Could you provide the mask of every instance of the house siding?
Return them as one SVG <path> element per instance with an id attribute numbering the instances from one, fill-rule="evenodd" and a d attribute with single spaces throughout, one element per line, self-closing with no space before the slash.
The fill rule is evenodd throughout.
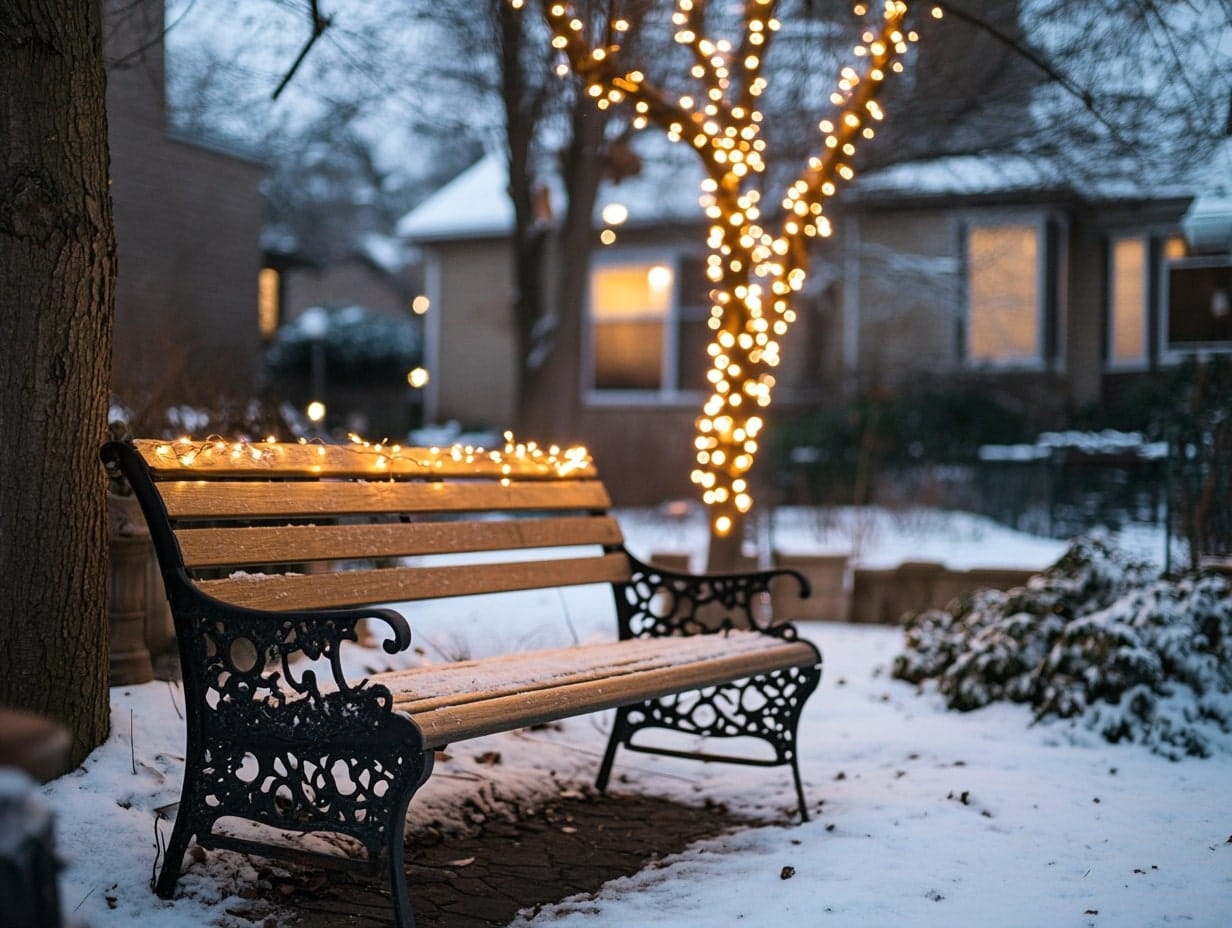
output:
<path id="1" fill-rule="evenodd" d="M 516 419 L 516 398 L 512 387 L 516 382 L 516 335 L 511 317 L 512 263 L 507 240 L 492 240 L 461 243 L 442 243 L 426 248 L 431 264 L 429 294 L 432 301 L 428 331 L 432 343 L 427 350 L 432 383 L 428 396 L 427 421 L 443 422 L 456 420 L 469 428 L 510 428 Z"/>
<path id="2" fill-rule="evenodd" d="M 943 210 L 873 211 L 859 215 L 859 237 L 848 246 L 857 249 L 857 261 L 847 264 L 858 268 L 858 331 L 856 337 L 857 382 L 865 386 L 894 385 L 924 372 L 936 373 L 952 369 L 957 363 L 962 299 L 961 278 L 958 272 L 962 234 L 952 212 Z"/>
<path id="3" fill-rule="evenodd" d="M 108 3 L 105 32 L 108 72 L 107 103 L 118 267 L 112 385 L 126 402 L 202 401 L 208 398 L 247 397 L 255 390 L 260 358 L 256 311 L 256 285 L 260 262 L 259 236 L 263 204 L 258 190 L 264 168 L 252 161 L 168 137 L 165 112 L 161 1 L 141 0 L 137 3 Z"/>

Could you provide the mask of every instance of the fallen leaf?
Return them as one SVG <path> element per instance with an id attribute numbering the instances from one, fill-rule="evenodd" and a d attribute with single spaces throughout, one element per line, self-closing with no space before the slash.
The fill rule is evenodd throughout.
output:
<path id="1" fill-rule="evenodd" d="M 473 856 L 462 858 L 446 862 L 448 866 L 463 867 L 468 866 L 474 862 L 476 858 Z"/>
<path id="2" fill-rule="evenodd" d="M 795 868 L 791 866 L 784 866 L 780 873 L 780 880 L 786 880 L 795 876 L 796 872 Z"/>

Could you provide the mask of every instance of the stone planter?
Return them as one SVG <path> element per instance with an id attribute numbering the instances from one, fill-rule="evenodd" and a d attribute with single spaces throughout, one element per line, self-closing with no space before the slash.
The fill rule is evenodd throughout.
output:
<path id="1" fill-rule="evenodd" d="M 136 684 L 153 680 L 153 670 L 146 640 L 147 605 L 149 584 L 149 563 L 152 551 L 149 532 L 141 515 L 138 503 L 134 497 L 108 494 L 108 531 L 110 566 L 109 573 L 110 685 Z"/>
<path id="2" fill-rule="evenodd" d="M 794 554 L 775 551 L 773 559 L 775 568 L 791 568 L 803 574 L 810 584 L 811 594 L 808 599 L 799 599 L 796 581 L 785 579 L 776 580 L 772 585 L 772 599 L 775 621 L 848 621 L 850 617 L 851 601 L 848 588 L 848 556 L 843 554 Z"/>
<path id="3" fill-rule="evenodd" d="M 968 570 L 950 570 L 940 563 L 927 561 L 906 561 L 894 568 L 858 568 L 854 571 L 852 597 L 852 621 L 900 625 L 904 616 L 931 608 L 943 608 L 955 597 L 976 589 L 993 589 L 1006 590 L 1025 584 L 1035 571 L 1017 568 L 976 568 Z"/>

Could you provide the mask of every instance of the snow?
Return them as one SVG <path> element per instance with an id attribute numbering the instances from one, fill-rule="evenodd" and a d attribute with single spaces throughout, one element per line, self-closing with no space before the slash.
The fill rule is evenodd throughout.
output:
<path id="1" fill-rule="evenodd" d="M 813 822 L 794 824 L 794 792 L 786 769 L 746 768 L 626 754 L 617 757 L 617 788 L 699 804 L 708 797 L 758 821 L 730 835 L 698 844 L 635 875 L 609 883 L 595 898 L 570 899 L 513 922 L 519 928 L 588 926 L 807 925 L 1008 925 L 1222 926 L 1232 922 L 1232 836 L 1227 811 L 1232 792 L 1232 748 L 1206 759 L 1166 760 L 1137 745 L 1106 743 L 1093 732 L 1062 723 L 1033 724 L 1027 707 L 998 703 L 970 713 L 947 712 L 939 695 L 890 678 L 889 666 L 904 644 L 901 629 L 820 622 L 801 629 L 825 654 L 824 682 L 804 713 L 799 744 Z M 66 912 L 90 927 L 250 925 L 229 912 L 257 871 L 243 855 L 214 851 L 190 862 L 173 901 L 161 901 L 149 890 L 157 835 L 170 833 L 164 808 L 177 800 L 183 765 L 182 693 L 176 684 L 155 682 L 112 689 L 112 736 L 77 770 L 39 789 L 57 816 L 61 896 Z M 411 806 L 411 823 L 459 824 L 463 798 L 495 810 L 528 808 L 546 794 L 593 780 L 610 716 L 601 712 L 553 730 L 496 735 L 456 746 Z M 1013 533 L 969 516 L 933 512 L 893 513 L 849 511 L 824 520 L 804 510 L 777 514 L 777 541 L 803 550 L 859 541 L 862 563 L 935 556 L 957 566 L 993 562 L 1041 568 L 1059 554 L 1059 543 Z M 510 647 L 556 647 L 613 635 L 606 591 L 589 588 L 508 594 L 497 609 L 475 598 L 458 599 L 447 620 L 431 603 L 405 603 L 403 609 L 428 660 L 476 655 Z M 697 546 L 695 518 L 630 511 L 620 514 L 631 548 L 642 557 L 661 547 Z M 389 658 L 375 646 L 350 648 L 351 669 L 380 669 Z M 500 751 L 499 766 L 478 760 L 487 751 Z"/>
<path id="2" fill-rule="evenodd" d="M 401 219 L 396 228 L 398 234 L 411 241 L 438 240 L 509 235 L 513 228 L 513 206 L 508 194 L 508 161 L 500 154 L 490 153 L 460 174 Z"/>
<path id="3" fill-rule="evenodd" d="M 1161 441 L 1147 441 L 1141 433 L 1107 429 L 1096 432 L 1071 430 L 1041 433 L 1034 444 L 996 445 L 986 445 L 979 448 L 978 455 L 981 460 L 1014 461 L 1027 461 L 1047 459 L 1059 451 L 1072 451 L 1092 455 L 1132 455 L 1142 459 L 1160 460 L 1168 456 L 1168 443 Z"/>
<path id="4" fill-rule="evenodd" d="M 493 152 L 485 156 L 399 219 L 396 232 L 410 242 L 428 242 L 510 235 L 513 227 L 513 210 L 508 194 L 508 162 L 504 154 Z M 627 227 L 651 227 L 665 221 L 700 222 L 703 216 L 699 202 L 699 188 L 704 175 L 697 155 L 687 146 L 673 144 L 657 134 L 642 133 L 634 146 L 643 162 L 640 172 L 617 182 L 605 179 L 597 192 L 594 216 L 598 219 L 607 205 L 619 204 L 627 209 Z M 559 176 L 553 173 L 546 177 L 551 212 L 558 218 L 563 212 L 566 198 Z"/>
<path id="5" fill-rule="evenodd" d="M 904 163 L 859 176 L 853 183 L 853 190 L 857 195 L 880 193 L 910 193 L 928 195 L 961 195 L 996 191 L 1000 192 L 1034 190 L 1053 187 L 1062 183 L 1062 176 L 1040 159 L 1014 155 L 964 155 Z"/>

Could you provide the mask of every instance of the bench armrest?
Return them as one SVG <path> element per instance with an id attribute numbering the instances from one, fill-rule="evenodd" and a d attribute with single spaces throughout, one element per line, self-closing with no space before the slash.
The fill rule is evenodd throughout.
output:
<path id="1" fill-rule="evenodd" d="M 363 679 L 353 683 L 346 678 L 341 659 L 341 646 L 345 641 L 358 641 L 357 623 L 368 618 L 386 624 L 390 633 L 381 646 L 390 654 L 406 650 L 411 644 L 411 630 L 405 618 L 393 609 L 374 607 L 309 610 L 269 611 L 227 604 L 186 584 L 178 586 L 172 602 L 186 686 L 217 693 L 221 702 L 281 704 L 300 695 L 319 702 L 323 697 L 315 666 L 297 667 L 294 662 L 302 657 L 313 665 L 326 661 L 332 681 L 325 689 L 340 694 L 356 694 L 366 689 L 379 690 Z"/>
<path id="2" fill-rule="evenodd" d="M 799 571 L 786 568 L 722 574 L 693 574 L 646 564 L 627 552 L 631 567 L 631 578 L 627 583 L 617 584 L 616 597 L 620 637 L 625 638 L 704 634 L 739 629 L 752 629 L 786 638 L 795 638 L 794 626 L 772 623 L 768 605 L 772 581 L 787 580 L 774 586 L 775 595 L 789 595 L 793 584 L 800 598 L 807 598 L 812 593 L 808 581 Z"/>

